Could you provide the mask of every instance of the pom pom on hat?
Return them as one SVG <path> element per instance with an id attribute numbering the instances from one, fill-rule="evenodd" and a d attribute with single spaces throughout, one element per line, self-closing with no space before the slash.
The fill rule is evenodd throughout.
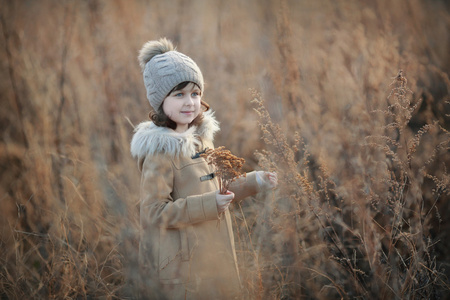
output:
<path id="1" fill-rule="evenodd" d="M 186 81 L 196 83 L 203 92 L 203 77 L 199 68 L 191 58 L 175 50 L 173 43 L 165 38 L 162 38 L 157 41 L 150 41 L 145 44 L 139 52 L 138 60 L 143 72 L 144 83 L 147 91 L 147 97 L 151 105 L 156 112 L 159 109 L 165 98 L 172 89 L 179 84 Z"/>
<path id="2" fill-rule="evenodd" d="M 156 41 L 149 41 L 143 45 L 142 49 L 139 52 L 138 60 L 142 70 L 143 71 L 147 62 L 148 62 L 155 56 L 167 52 L 175 50 L 175 49 L 171 41 L 165 38 L 161 38 L 160 40 Z"/>

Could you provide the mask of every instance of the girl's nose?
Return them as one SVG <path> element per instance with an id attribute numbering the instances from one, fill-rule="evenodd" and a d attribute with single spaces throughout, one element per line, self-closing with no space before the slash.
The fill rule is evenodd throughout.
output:
<path id="1" fill-rule="evenodd" d="M 189 105 L 193 105 L 194 104 L 194 100 L 192 96 L 190 94 L 187 98 L 187 104 Z"/>

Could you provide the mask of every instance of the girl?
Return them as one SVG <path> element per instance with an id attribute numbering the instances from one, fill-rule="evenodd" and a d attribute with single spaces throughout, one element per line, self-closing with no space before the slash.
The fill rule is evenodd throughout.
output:
<path id="1" fill-rule="evenodd" d="M 201 71 L 191 58 L 175 50 L 171 42 L 164 38 L 157 41 L 147 42 L 139 52 L 139 61 L 141 66 L 148 99 L 154 111 L 150 115 L 151 121 L 138 124 L 131 143 L 131 153 L 138 161 L 138 166 L 142 173 L 141 182 L 140 217 L 141 231 L 140 252 L 140 264 L 143 268 L 145 278 L 157 283 L 154 298 L 165 297 L 172 299 L 233 299 L 239 297 L 240 286 L 231 220 L 228 208 L 232 200 L 237 201 L 266 189 L 276 188 L 277 182 L 276 174 L 262 171 L 248 173 L 245 177 L 240 177 L 230 186 L 230 190 L 224 195 L 218 193 L 218 181 L 214 176 L 213 169 L 200 154 L 208 148 L 213 149 L 213 136 L 219 129 L 218 123 L 209 109 L 209 105 L 202 100 L 204 84 Z"/>

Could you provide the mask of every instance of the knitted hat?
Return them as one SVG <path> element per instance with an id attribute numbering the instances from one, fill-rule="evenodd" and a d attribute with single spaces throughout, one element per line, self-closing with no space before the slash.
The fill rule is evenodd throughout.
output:
<path id="1" fill-rule="evenodd" d="M 143 72 L 144 83 L 147 91 L 147 97 L 151 105 L 155 110 L 159 109 L 165 98 L 171 90 L 179 84 L 186 81 L 192 82 L 198 85 L 203 92 L 203 77 L 199 68 L 192 59 L 176 50 L 171 42 L 165 38 L 162 38 L 157 41 L 149 41 L 143 46 L 139 53 L 138 59 Z"/>

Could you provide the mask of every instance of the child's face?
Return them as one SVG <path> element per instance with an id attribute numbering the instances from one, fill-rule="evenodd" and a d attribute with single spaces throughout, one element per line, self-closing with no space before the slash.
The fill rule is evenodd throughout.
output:
<path id="1" fill-rule="evenodd" d="M 168 95 L 165 99 L 163 103 L 163 110 L 166 115 L 173 121 L 177 124 L 175 131 L 179 132 L 183 132 L 187 130 L 190 123 L 199 115 L 201 104 L 201 91 L 194 83 L 189 83 L 186 87 L 180 90 L 174 91 Z"/>

